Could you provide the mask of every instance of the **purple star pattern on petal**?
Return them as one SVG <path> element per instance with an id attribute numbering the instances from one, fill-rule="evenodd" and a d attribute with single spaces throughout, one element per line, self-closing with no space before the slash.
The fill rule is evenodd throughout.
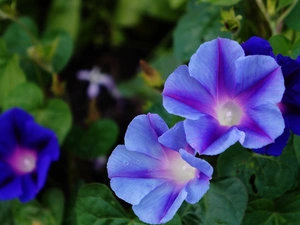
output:
<path id="1" fill-rule="evenodd" d="M 136 215 L 143 221 L 147 223 L 154 224 L 166 223 L 167 221 L 171 220 L 184 200 L 192 204 L 199 201 L 209 188 L 209 183 L 214 169 L 205 161 L 194 156 L 195 151 L 189 145 L 186 141 L 184 132 L 183 123 L 181 122 L 169 130 L 164 121 L 157 114 L 138 115 L 129 125 L 125 137 L 125 145 L 120 145 L 115 148 L 108 160 L 107 168 L 109 177 L 111 180 L 111 187 L 118 197 L 133 205 L 133 209 Z"/>
<path id="2" fill-rule="evenodd" d="M 273 57 L 262 55 L 246 56 L 242 47 L 236 42 L 228 39 L 219 38 L 212 41 L 202 44 L 196 52 L 191 58 L 188 66 L 180 66 L 170 75 L 165 84 L 163 94 L 163 104 L 169 113 L 185 117 L 184 128 L 187 138 L 187 142 L 201 154 L 210 155 L 214 155 L 220 153 L 233 144 L 238 141 L 245 147 L 250 148 L 258 148 L 274 142 L 277 137 L 283 133 L 284 125 L 284 121 L 280 111 L 277 105 L 281 99 L 285 88 L 283 76 L 280 67 Z"/>
<path id="3" fill-rule="evenodd" d="M 295 61 L 289 57 L 280 55 L 274 56 L 272 48 L 268 41 L 258 37 L 253 37 L 245 42 L 241 44 L 246 54 L 251 55 L 268 55 L 274 57 L 279 65 L 281 66 L 282 72 L 284 77 L 285 87 L 286 88 L 281 101 L 278 105 L 282 113 L 285 120 L 285 129 L 282 135 L 275 139 L 274 143 L 268 145 L 258 149 L 253 149 L 254 152 L 268 155 L 277 156 L 281 154 L 288 141 L 290 134 L 289 128 L 296 134 L 300 136 L 300 55 Z"/>
<path id="4" fill-rule="evenodd" d="M 1 170 L 0 181 L 0 200 L 8 200 L 17 198 L 24 203 L 33 199 L 44 185 L 49 167 L 51 162 L 57 160 L 59 156 L 59 148 L 57 139 L 54 132 L 35 123 L 33 118 L 23 110 L 16 108 L 14 108 L 3 113 L 0 117 L 0 166 Z"/>

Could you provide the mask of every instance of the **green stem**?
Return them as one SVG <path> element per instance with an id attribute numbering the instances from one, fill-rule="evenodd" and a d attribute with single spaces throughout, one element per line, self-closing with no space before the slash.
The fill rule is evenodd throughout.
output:
<path id="1" fill-rule="evenodd" d="M 281 23 L 294 8 L 297 4 L 299 0 L 294 0 L 292 4 L 290 6 L 278 19 L 276 23 L 277 25 Z"/>
<path id="2" fill-rule="evenodd" d="M 256 2 L 258 6 L 265 18 L 268 23 L 271 30 L 272 34 L 273 35 L 277 33 L 276 30 L 276 23 L 271 20 L 266 8 L 262 0 L 256 0 Z"/>

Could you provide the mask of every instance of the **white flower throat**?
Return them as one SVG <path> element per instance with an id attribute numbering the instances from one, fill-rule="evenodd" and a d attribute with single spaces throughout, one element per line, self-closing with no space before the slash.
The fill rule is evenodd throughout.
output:
<path id="1" fill-rule="evenodd" d="M 22 173 L 29 173 L 36 169 L 37 163 L 37 156 L 36 152 L 31 150 L 25 149 L 21 147 L 17 147 L 11 157 L 8 158 L 8 162 L 17 172 Z"/>
<path id="2" fill-rule="evenodd" d="M 227 126 L 231 126 L 239 124 L 240 121 L 242 116 L 242 110 L 238 107 L 239 106 L 231 101 L 229 101 L 227 102 L 216 110 L 217 114 L 217 118 L 221 125 Z"/>

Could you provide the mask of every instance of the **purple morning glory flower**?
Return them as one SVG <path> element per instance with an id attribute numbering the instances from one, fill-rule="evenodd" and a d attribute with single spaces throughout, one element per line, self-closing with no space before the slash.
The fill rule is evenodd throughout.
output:
<path id="1" fill-rule="evenodd" d="M 284 56 L 280 54 L 275 57 L 273 50 L 269 42 L 259 37 L 253 37 L 241 44 L 244 50 L 246 55 L 267 55 L 271 56 L 276 59 L 277 63 L 281 66 L 285 84 L 286 88 L 281 101 L 278 105 L 282 113 L 285 120 L 285 128 L 283 134 L 276 138 L 275 143 L 273 143 L 258 149 L 253 149 L 254 152 L 262 154 L 266 154 L 274 156 L 279 156 L 282 152 L 288 141 L 290 134 L 290 128 L 295 134 L 300 135 L 300 56 L 295 60 L 291 59 L 290 57 Z"/>
<path id="2" fill-rule="evenodd" d="M 59 148 L 57 139 L 54 132 L 35 123 L 33 118 L 23 110 L 16 108 L 14 108 L 3 113 L 0 117 L 0 168 L 1 172 L 0 177 L 0 200 L 8 200 L 16 198 L 23 202 L 26 202 L 33 199 L 44 185 L 51 162 L 57 160 L 59 156 Z"/>
<path id="3" fill-rule="evenodd" d="M 163 104 L 169 113 L 181 116 L 187 118 L 184 122 L 184 127 L 186 134 L 188 143 L 201 154 L 212 155 L 219 154 L 233 144 L 238 141 L 245 147 L 250 148 L 259 148 L 273 142 L 278 136 L 282 134 L 284 127 L 284 121 L 281 113 L 277 105 L 281 100 L 285 87 L 282 73 L 280 67 L 272 57 L 262 55 L 246 56 L 242 47 L 237 42 L 227 39 L 219 38 L 202 44 L 196 52 L 191 58 L 188 66 L 179 66 L 168 78 L 165 84 L 163 95 Z"/>
<path id="4" fill-rule="evenodd" d="M 82 70 L 77 73 L 77 78 L 81 80 L 85 80 L 90 82 L 89 86 L 88 87 L 87 94 L 89 98 L 95 98 L 100 94 L 101 86 L 102 85 L 107 88 L 107 89 L 112 95 L 114 97 L 117 99 L 120 98 L 121 95 L 116 86 L 113 80 L 109 75 L 102 73 L 98 67 L 94 67 L 91 71 L 87 70 Z"/>
<path id="5" fill-rule="evenodd" d="M 197 203 L 209 188 L 209 183 L 214 169 L 205 161 L 194 156 L 195 152 L 186 142 L 182 121 L 169 130 L 165 122 L 157 114 L 138 115 L 129 125 L 125 137 L 125 145 L 120 145 L 116 147 L 109 158 L 107 166 L 108 175 L 111 180 L 111 187 L 118 197 L 133 205 L 133 209 L 136 215 L 143 221 L 147 223 L 156 224 L 164 223 L 172 219 L 178 209 L 184 200 L 192 204 Z"/>

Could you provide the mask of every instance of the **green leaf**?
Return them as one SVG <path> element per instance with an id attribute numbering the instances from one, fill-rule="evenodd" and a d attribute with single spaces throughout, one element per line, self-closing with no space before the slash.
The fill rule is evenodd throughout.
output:
<path id="1" fill-rule="evenodd" d="M 55 220 L 56 222 L 56 224 L 60 225 L 62 222 L 64 211 L 64 197 L 62 191 L 57 188 L 51 188 L 53 189 L 48 189 L 43 195 L 42 200 L 43 206 L 48 209 L 51 214 Z"/>
<path id="2" fill-rule="evenodd" d="M 76 39 L 78 33 L 80 22 L 81 0 L 63 0 L 65 1 L 57 0 L 53 0 L 50 9 L 47 20 L 46 31 L 50 31 L 61 30 L 67 32 L 73 40 L 77 40 Z"/>
<path id="3" fill-rule="evenodd" d="M 140 75 L 139 75 L 134 78 L 128 81 L 122 83 L 118 85 L 118 89 L 119 89 L 122 95 L 122 96 L 130 98 L 131 97 L 137 96 L 145 100 L 146 99 L 147 100 L 156 101 L 157 99 L 161 99 L 161 93 L 155 89 L 148 86 Z"/>
<path id="4" fill-rule="evenodd" d="M 252 225 L 256 224 L 265 225 L 279 225 L 283 224 L 292 225 L 298 225 L 300 216 L 300 192 L 294 192 L 292 193 L 286 194 L 282 196 L 274 202 L 270 200 L 266 199 L 260 199 L 254 200 L 250 202 L 245 215 L 242 225 Z"/>
<path id="5" fill-rule="evenodd" d="M 145 6 L 145 1 L 137 0 L 119 0 L 116 7 L 116 10 L 114 18 L 115 18 L 117 24 L 122 26 L 131 27 L 136 25 L 139 23 L 141 15 Z"/>
<path id="6" fill-rule="evenodd" d="M 19 107 L 27 111 L 31 111 L 37 108 L 37 107 L 41 107 L 43 102 L 43 95 L 42 91 L 36 84 L 28 82 L 25 82 L 16 87 L 15 89 L 10 92 L 4 100 L 3 103 L 3 109 L 6 110 L 13 107 Z"/>
<path id="7" fill-rule="evenodd" d="M 300 19 L 300 1 L 298 1 L 298 2 L 293 9 L 288 15 L 285 19 L 284 21 L 286 25 L 292 29 L 297 30 L 299 31 L 300 29 L 300 23 L 298 22 Z"/>
<path id="8" fill-rule="evenodd" d="M 41 109 L 35 110 L 33 114 L 37 122 L 41 123 L 40 124 L 53 130 L 56 134 L 60 143 L 62 143 L 64 139 L 71 127 L 72 121 L 72 115 L 69 106 L 63 101 L 59 99 L 52 99 L 47 102 L 47 103 L 46 107 Z"/>
<path id="9" fill-rule="evenodd" d="M 176 20 L 178 17 L 178 11 L 177 11 L 173 8 L 171 8 L 169 3 L 167 2 L 169 1 L 158 1 L 148 0 L 144 0 L 146 3 L 144 9 L 144 13 L 155 18 L 157 18 L 161 20 L 167 20 L 165 21 L 171 20 L 169 21 Z"/>
<path id="10" fill-rule="evenodd" d="M 50 60 L 53 68 L 56 73 L 60 72 L 66 65 L 69 61 L 72 55 L 73 49 L 73 41 L 69 34 L 67 32 L 59 31 L 50 31 L 45 33 L 42 39 L 42 42 L 46 45 L 54 42 L 58 43 L 54 46 L 57 48 L 53 49 L 53 55 Z"/>
<path id="11" fill-rule="evenodd" d="M 171 73 L 180 65 L 181 65 L 181 62 L 177 60 L 176 55 L 175 57 L 174 52 L 169 50 L 170 51 L 166 51 L 160 52 L 158 54 L 151 63 L 154 68 L 161 74 L 163 79 L 166 80 Z"/>
<path id="12" fill-rule="evenodd" d="M 101 184 L 88 184 L 81 187 L 77 196 L 76 206 L 76 210 L 77 220 L 78 225 L 104 225 L 108 224 L 121 225 L 139 225 L 145 223 L 135 221 L 129 218 L 124 210 L 118 201 L 114 197 L 112 193 L 105 185 Z"/>
<path id="13" fill-rule="evenodd" d="M 9 201 L 0 201 L 0 224 L 3 225 L 11 225 L 12 223 L 11 206 L 11 202 Z"/>
<path id="14" fill-rule="evenodd" d="M 242 0 L 197 0 L 200 2 L 204 3 L 208 3 L 216 5 L 225 6 L 229 6 L 234 5 L 241 1 Z"/>
<path id="15" fill-rule="evenodd" d="M 183 5 L 185 2 L 186 4 L 186 0 L 168 0 L 171 7 L 171 8 L 176 9 Z"/>
<path id="16" fill-rule="evenodd" d="M 13 204 L 12 210 L 13 214 L 14 225 L 33 225 L 37 224 L 48 225 L 58 225 L 52 216 L 50 212 L 51 211 L 46 210 L 36 201 L 32 201 L 26 204 L 23 204 L 17 201 L 16 200 Z"/>
<path id="17" fill-rule="evenodd" d="M 249 194 L 272 199 L 279 197 L 294 186 L 298 173 L 299 167 L 292 144 L 287 145 L 281 156 L 277 157 L 263 155 L 250 152 L 238 144 L 236 144 L 228 149 L 218 157 L 217 171 L 220 176 L 235 176 L 241 179 L 241 180 L 247 188 Z"/>
<path id="18" fill-rule="evenodd" d="M 189 224 L 210 225 L 214 224 L 231 225 L 240 225 L 246 209 L 248 200 L 248 197 L 246 189 L 240 180 L 236 178 L 228 178 L 212 182 L 208 191 L 200 201 L 199 203 L 192 205 L 186 203 L 180 208 L 179 213 L 181 217 L 184 224 Z"/>
<path id="19" fill-rule="evenodd" d="M 291 49 L 291 57 L 295 59 L 300 55 L 300 39 L 298 39 L 293 45 Z"/>
<path id="20" fill-rule="evenodd" d="M 164 1 L 142 0 L 119 0 L 116 7 L 115 18 L 117 24 L 122 26 L 131 27 L 136 26 L 142 19 L 142 15 L 146 15 L 157 18 L 163 20 L 173 20 L 177 19 L 178 15 L 177 11 L 170 7 L 169 1 Z"/>
<path id="21" fill-rule="evenodd" d="M 300 164 L 300 136 L 296 135 L 293 135 L 293 144 L 296 157 L 298 161 L 299 166 Z"/>
<path id="22" fill-rule="evenodd" d="M 276 9 L 278 11 L 291 4 L 294 0 L 279 0 L 278 5 Z"/>
<path id="23" fill-rule="evenodd" d="M 147 109 L 143 111 L 146 113 L 147 112 L 155 113 L 161 116 L 162 119 L 167 123 L 169 127 L 173 127 L 176 123 L 182 120 L 183 120 L 183 118 L 172 114 L 169 114 L 163 106 L 162 103 L 162 99 L 159 99 L 159 101 L 155 102 L 149 104 L 149 107 L 145 108 Z"/>
<path id="24" fill-rule="evenodd" d="M 4 40 L 4 39 L 1 38 L 0 41 L 0 58 L 6 57 L 7 55 L 7 51 L 6 44 Z"/>
<path id="25" fill-rule="evenodd" d="M 17 55 L 15 55 L 5 63 L 1 65 L 0 66 L 0 105 L 2 105 L 5 98 L 19 85 L 26 81 L 26 78 L 24 73 L 20 67 L 19 65 L 19 61 Z"/>
<path id="26" fill-rule="evenodd" d="M 291 46 L 291 42 L 285 37 L 282 35 L 274 35 L 276 36 L 272 36 L 269 40 L 269 44 L 270 43 L 273 49 L 273 51 L 275 55 L 280 54 L 287 55 L 289 54 L 289 50 Z"/>
<path id="27" fill-rule="evenodd" d="M 76 155 L 82 158 L 86 159 L 95 158 L 99 156 L 103 156 L 108 155 L 115 143 L 117 139 L 119 131 L 117 124 L 114 121 L 106 119 L 102 119 L 93 123 L 90 127 L 86 132 L 78 128 L 72 132 L 70 132 L 68 139 L 73 139 L 72 150 Z M 75 137 L 72 138 L 72 135 Z"/>
<path id="28" fill-rule="evenodd" d="M 174 47 L 173 45 L 174 52 L 177 58 L 180 62 L 184 62 L 188 61 L 192 54 L 196 52 L 196 51 L 203 42 L 209 41 L 218 37 L 230 37 L 230 33 L 221 31 L 220 14 L 220 8 L 209 4 L 200 4 L 192 3 L 194 4 L 189 6 L 190 10 L 185 14 L 181 17 L 173 33 Z"/>
<path id="29" fill-rule="evenodd" d="M 69 106 L 63 101 L 59 99 L 52 99 L 47 102 L 46 106 L 43 107 L 43 94 L 40 88 L 34 84 L 28 82 L 24 82 L 18 86 L 12 91 L 8 94 L 3 103 L 3 109 L 8 109 L 12 107 L 19 107 L 25 110 L 30 112 L 35 118 L 38 123 L 53 130 L 56 134 L 60 143 L 62 143 L 64 139 L 71 127 L 72 121 L 72 115 Z M 0 81 L 0 85 L 2 84 Z M 1 82 L 1 76 L 0 79 Z"/>
<path id="30" fill-rule="evenodd" d="M 176 213 L 172 220 L 168 221 L 170 222 L 165 223 L 165 225 L 182 225 L 181 219 L 179 215 L 177 214 L 179 213 Z"/>
<path id="31" fill-rule="evenodd" d="M 33 39 L 35 39 L 37 35 L 37 27 L 33 20 L 29 18 L 25 17 L 18 19 L 19 23 L 13 23 L 6 29 L 4 33 L 3 38 L 7 44 L 7 50 L 12 53 L 17 53 L 23 56 L 27 56 L 27 48 L 33 45 Z"/>

